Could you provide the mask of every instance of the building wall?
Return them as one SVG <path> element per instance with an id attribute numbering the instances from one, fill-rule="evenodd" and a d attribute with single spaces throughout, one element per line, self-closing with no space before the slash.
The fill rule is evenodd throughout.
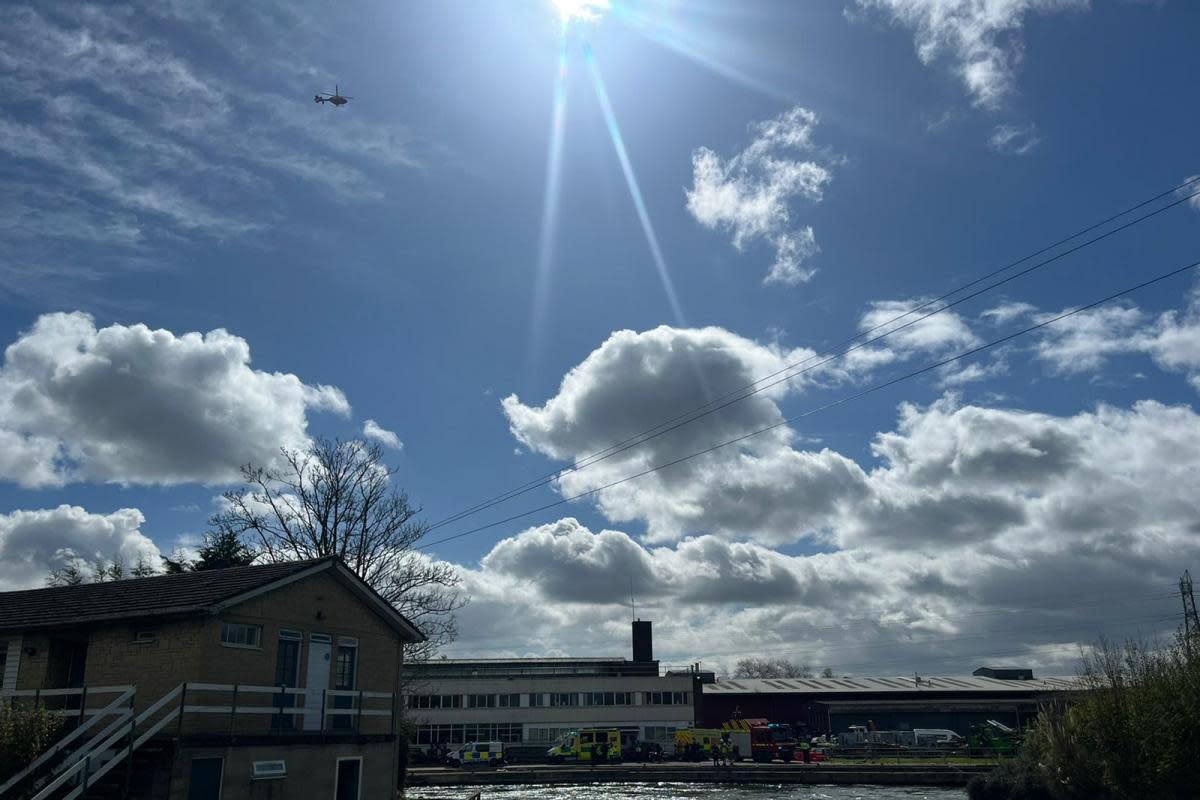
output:
<path id="1" fill-rule="evenodd" d="M 176 760 L 171 781 L 170 797 L 186 800 L 193 761 L 198 758 L 213 757 L 223 758 L 222 800 L 284 800 L 288 798 L 312 798 L 322 800 L 334 798 L 336 766 L 338 758 L 362 757 L 361 800 L 391 800 L 395 795 L 396 773 L 391 743 L 302 745 L 295 743 L 282 746 L 190 747 L 183 749 Z M 251 780 L 253 761 L 282 760 L 286 762 L 287 776 L 281 779 Z"/>
<path id="2" fill-rule="evenodd" d="M 693 683 L 691 677 L 617 677 L 580 676 L 576 677 L 549 677 L 421 680 L 408 687 L 410 697 L 421 695 L 456 695 L 462 698 L 461 708 L 410 708 L 406 710 L 407 720 L 418 728 L 418 746 L 425 746 L 436 728 L 447 726 L 458 736 L 458 726 L 465 727 L 464 740 L 478 739 L 469 733 L 481 726 L 505 725 L 516 736 L 515 726 L 520 726 L 520 741 L 531 743 L 558 737 L 546 732 L 593 726 L 636 727 L 643 739 L 647 728 L 680 728 L 693 726 L 695 722 Z M 633 705 L 585 705 L 581 694 L 594 692 L 632 693 Z M 469 707 L 469 698 L 478 695 L 515 695 L 520 695 L 520 707 Z M 655 705 L 647 703 L 646 693 L 686 693 L 686 705 Z M 574 694 L 579 705 L 550 706 L 550 694 Z M 530 695 L 543 695 L 544 706 L 531 705 Z M 655 738 L 668 741 L 669 736 L 662 735 Z"/>
<path id="3" fill-rule="evenodd" d="M 211 680 L 200 671 L 206 636 L 206 619 L 184 619 L 161 623 L 116 624 L 92 628 L 88 635 L 85 685 L 98 686 L 133 684 L 137 687 L 136 708 L 145 708 L 184 681 Z M 142 631 L 154 633 L 154 641 L 137 643 L 134 636 Z"/>
<path id="4" fill-rule="evenodd" d="M 298 686 L 308 687 L 308 656 L 312 633 L 330 635 L 335 655 L 340 636 L 357 640 L 356 688 L 371 692 L 398 692 L 403 646 L 398 636 L 378 615 L 330 573 L 323 572 L 270 591 L 229 609 L 221 616 L 114 623 L 73 630 L 26 633 L 21 639 L 22 647 L 16 688 L 35 689 L 56 685 L 52 640 L 75 639 L 88 645 L 83 682 L 86 686 L 137 685 L 136 709 L 144 709 L 181 683 L 237 684 L 265 687 L 274 686 L 280 629 L 301 632 Z M 239 715 L 231 721 L 229 715 L 188 714 L 182 733 L 211 733 L 262 734 L 271 731 L 271 715 Z M 261 626 L 258 648 L 232 647 L 222 644 L 221 633 L 224 621 Z M 233 702 L 230 693 L 192 689 L 187 696 L 187 705 L 228 706 Z M 359 731 L 364 734 L 392 734 L 389 716 L 372 716 L 361 719 Z M 269 707 L 276 701 L 269 693 L 239 695 L 238 705 Z M 392 701 L 367 699 L 364 708 L 391 712 Z M 114 698 L 109 694 L 87 703 L 94 709 Z M 331 661 L 328 681 L 320 689 L 333 689 L 335 672 Z M 152 634 L 151 641 L 137 641 L 138 633 Z M 295 729 L 301 729 L 301 717 L 295 714 Z M 294 701 L 299 708 L 305 704 L 302 696 Z"/>

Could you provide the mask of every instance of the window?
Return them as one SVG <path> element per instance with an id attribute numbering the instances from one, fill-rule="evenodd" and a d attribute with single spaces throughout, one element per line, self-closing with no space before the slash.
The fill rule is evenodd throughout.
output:
<path id="1" fill-rule="evenodd" d="M 541 707 L 546 704 L 545 695 L 540 693 L 531 693 L 529 696 L 529 707 Z"/>
<path id="2" fill-rule="evenodd" d="M 498 705 L 502 708 L 515 708 L 520 707 L 521 696 L 518 692 L 517 694 L 501 694 L 498 699 L 499 701 Z"/>
<path id="3" fill-rule="evenodd" d="M 417 709 L 462 708 L 462 695 L 411 695 L 408 700 L 408 704 L 410 708 Z"/>
<path id="4" fill-rule="evenodd" d="M 588 693 L 584 693 L 584 705 L 597 706 L 632 705 L 633 701 L 632 693 L 628 692 L 592 692 Z"/>
<path id="5" fill-rule="evenodd" d="M 496 707 L 496 695 L 492 694 L 474 694 L 468 696 L 467 708 L 492 708 Z"/>
<path id="6" fill-rule="evenodd" d="M 259 648 L 261 640 L 261 626 L 236 623 L 223 623 L 221 631 L 221 641 L 223 645 L 230 647 L 253 648 Z"/>
<path id="7" fill-rule="evenodd" d="M 356 689 L 357 643 L 351 644 L 349 640 L 339 640 L 336 652 L 334 668 L 334 689 L 343 691 Z M 347 729 L 354 728 L 356 720 L 354 716 L 349 714 L 334 714 L 331 718 L 333 729 Z M 354 705 L 354 697 L 337 695 L 333 699 L 333 709 L 351 709 Z"/>
<path id="8" fill-rule="evenodd" d="M 154 643 L 157 639 L 156 632 L 152 630 L 137 630 L 134 634 L 133 640 L 135 644 L 149 644 Z"/>
<path id="9" fill-rule="evenodd" d="M 520 723 L 474 723 L 463 725 L 424 725 L 417 728 L 415 738 L 417 744 L 423 745 L 498 741 L 508 743 L 522 743 L 523 727 Z"/>
<path id="10" fill-rule="evenodd" d="M 579 695 L 576 693 L 550 693 L 550 706 L 579 706 Z"/>
<path id="11" fill-rule="evenodd" d="M 569 728 L 547 727 L 530 727 L 526 733 L 527 737 L 525 741 L 529 743 L 551 743 L 559 741 L 569 734 L 574 730 Z"/>
<path id="12" fill-rule="evenodd" d="M 648 741 L 673 741 L 677 730 L 675 727 L 663 726 L 646 726 L 644 729 L 644 739 Z"/>
<path id="13" fill-rule="evenodd" d="M 689 702 L 689 692 L 645 692 L 645 703 L 651 705 L 687 705 Z"/>

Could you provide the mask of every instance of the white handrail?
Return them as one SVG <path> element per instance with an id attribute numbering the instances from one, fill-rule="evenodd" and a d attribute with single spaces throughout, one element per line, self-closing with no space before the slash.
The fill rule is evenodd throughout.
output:
<path id="1" fill-rule="evenodd" d="M 114 714 L 119 715 L 119 721 L 127 720 L 130 713 L 127 709 L 118 709 L 118 707 L 128 703 L 135 692 L 134 686 L 124 687 L 124 692 L 102 709 L 93 713 L 89 719 L 51 746 L 26 767 L 0 786 L 0 795 L 22 780 L 45 763 L 52 757 L 66 748 L 70 743 L 79 738 L 104 717 Z M 103 736 L 111 727 L 111 725 L 98 735 Z"/>

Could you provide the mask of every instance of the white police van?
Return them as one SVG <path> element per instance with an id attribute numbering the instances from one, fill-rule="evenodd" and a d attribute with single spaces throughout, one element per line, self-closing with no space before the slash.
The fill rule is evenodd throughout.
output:
<path id="1" fill-rule="evenodd" d="M 446 758 L 448 765 L 458 767 L 485 766 L 498 766 L 504 763 L 504 744 L 495 740 L 490 742 L 476 742 L 468 743 L 449 753 Z"/>

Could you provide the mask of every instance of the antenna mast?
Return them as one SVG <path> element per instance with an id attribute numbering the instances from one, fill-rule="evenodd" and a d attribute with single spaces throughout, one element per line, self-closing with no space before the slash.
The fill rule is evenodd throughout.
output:
<path id="1" fill-rule="evenodd" d="M 1184 613 L 1184 621 L 1185 635 L 1189 649 L 1192 637 L 1200 634 L 1200 619 L 1197 615 L 1197 609 L 1194 596 L 1193 583 L 1189 571 L 1186 570 L 1180 579 L 1179 584 Z"/>

